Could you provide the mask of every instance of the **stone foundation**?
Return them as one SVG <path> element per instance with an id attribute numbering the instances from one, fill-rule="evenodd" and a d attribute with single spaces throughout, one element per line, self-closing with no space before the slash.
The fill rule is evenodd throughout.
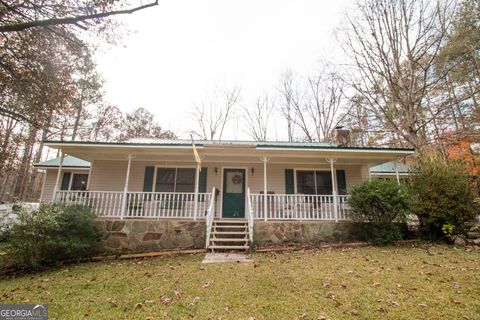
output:
<path id="1" fill-rule="evenodd" d="M 155 251 L 167 249 L 200 249 L 205 248 L 206 227 L 204 221 L 180 220 L 116 220 L 98 219 L 97 224 L 102 233 L 102 250 L 108 252 L 140 252 Z M 254 244 L 259 247 L 278 244 L 290 243 L 317 244 L 325 242 L 331 243 L 336 242 L 346 242 L 363 240 L 360 231 L 359 224 L 352 222 L 342 222 L 336 223 L 332 222 L 306 221 L 262 221 L 256 220 L 254 224 Z"/>
<path id="2" fill-rule="evenodd" d="M 255 221 L 254 226 L 254 242 L 259 247 L 270 245 L 286 243 L 304 243 L 341 242 L 358 241 L 363 239 L 360 232 L 359 224 L 354 222 L 324 222 L 314 221 L 310 222 L 306 221 Z"/>
<path id="3" fill-rule="evenodd" d="M 132 220 L 128 219 L 122 220 L 101 220 L 97 220 L 98 226 L 103 235 L 102 240 L 102 250 L 109 252 L 137 252 L 154 251 L 166 249 L 197 248 L 205 248 L 206 228 L 204 221 L 181 220 Z"/>

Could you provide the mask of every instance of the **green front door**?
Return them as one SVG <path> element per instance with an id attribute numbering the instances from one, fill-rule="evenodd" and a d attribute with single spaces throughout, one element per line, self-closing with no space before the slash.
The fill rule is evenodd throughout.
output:
<path id="1" fill-rule="evenodd" d="M 222 217 L 225 218 L 245 218 L 245 169 L 224 169 L 223 176 L 223 194 Z"/>

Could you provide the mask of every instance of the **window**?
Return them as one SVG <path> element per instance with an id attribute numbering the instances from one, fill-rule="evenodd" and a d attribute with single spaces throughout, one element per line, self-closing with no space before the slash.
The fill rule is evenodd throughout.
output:
<path id="1" fill-rule="evenodd" d="M 195 174 L 195 169 L 191 168 L 157 168 L 155 187 L 155 192 L 194 192 Z"/>
<path id="2" fill-rule="evenodd" d="M 73 176 L 70 189 L 73 190 L 79 190 L 84 191 L 87 189 L 88 175 L 89 174 L 73 174 Z"/>
<path id="3" fill-rule="evenodd" d="M 297 185 L 297 193 L 305 194 L 332 195 L 332 188 L 331 171 L 296 171 Z"/>
<path id="4" fill-rule="evenodd" d="M 70 190 L 83 191 L 87 189 L 88 178 L 88 174 L 73 174 L 70 172 L 64 172 L 63 175 L 60 188 L 62 190 Z"/>

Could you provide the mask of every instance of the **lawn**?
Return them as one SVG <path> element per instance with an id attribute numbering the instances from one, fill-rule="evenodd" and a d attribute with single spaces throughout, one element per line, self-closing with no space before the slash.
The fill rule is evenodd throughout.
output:
<path id="1" fill-rule="evenodd" d="M 433 246 L 429 250 L 423 245 L 417 248 L 403 247 L 342 249 L 284 253 L 254 254 L 255 263 L 201 265 L 202 255 L 196 255 L 140 260 L 127 260 L 79 264 L 33 275 L 1 280 L 0 303 L 45 303 L 49 305 L 50 319 L 286 319 L 366 319 L 480 319 L 480 252 L 454 249 L 447 246 Z"/>

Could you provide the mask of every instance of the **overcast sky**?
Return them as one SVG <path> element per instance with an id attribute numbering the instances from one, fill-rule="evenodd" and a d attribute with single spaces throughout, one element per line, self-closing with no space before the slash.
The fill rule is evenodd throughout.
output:
<path id="1" fill-rule="evenodd" d="M 240 86 L 244 104 L 251 104 L 255 97 L 266 92 L 275 94 L 282 74 L 288 69 L 300 75 L 314 74 L 322 60 L 334 60 L 341 52 L 334 37 L 334 30 L 342 22 L 345 12 L 353 5 L 351 0 L 324 1 L 320 0 L 160 0 L 158 6 L 121 18 L 131 33 L 123 39 L 123 46 L 103 49 L 97 53 L 98 66 L 106 81 L 107 100 L 127 112 L 137 107 L 145 107 L 155 114 L 157 120 L 164 128 L 172 130 L 182 137 L 186 137 L 192 126 L 191 114 L 194 104 L 212 95 L 220 88 Z M 235 130 L 233 122 L 223 138 L 249 139 L 241 129 Z M 277 123 L 277 135 L 270 138 L 286 139 L 281 126 Z"/>

